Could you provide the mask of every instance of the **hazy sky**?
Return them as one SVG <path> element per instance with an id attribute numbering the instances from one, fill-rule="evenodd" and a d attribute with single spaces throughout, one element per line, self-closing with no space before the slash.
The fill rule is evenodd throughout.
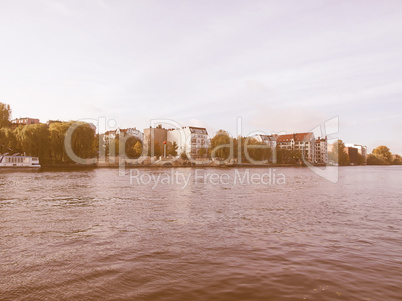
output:
<path id="1" fill-rule="evenodd" d="M 222 127 L 235 135 L 237 116 L 242 118 L 244 135 L 251 131 L 278 132 L 308 131 L 337 115 L 340 120 L 340 138 L 347 142 L 367 145 L 370 149 L 381 144 L 388 145 L 394 153 L 402 153 L 402 1 L 306 1 L 103 1 L 99 0 L 61 1 L 52 0 L 30 1 L 0 1 L 0 101 L 11 105 L 14 117 L 35 117 L 44 122 L 50 119 L 64 120 L 105 117 L 116 120 L 120 127 L 148 127 L 151 118 L 169 118 L 187 125 L 206 126 L 211 134 Z"/>

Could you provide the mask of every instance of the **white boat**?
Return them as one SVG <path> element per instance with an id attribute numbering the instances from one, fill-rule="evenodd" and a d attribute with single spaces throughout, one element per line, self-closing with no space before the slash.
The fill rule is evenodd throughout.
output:
<path id="1" fill-rule="evenodd" d="M 11 168 L 40 168 L 41 166 L 39 162 L 39 158 L 37 157 L 23 156 L 19 154 L 8 155 L 8 153 L 4 153 L 6 154 L 0 154 L 0 168 L 8 167 Z"/>

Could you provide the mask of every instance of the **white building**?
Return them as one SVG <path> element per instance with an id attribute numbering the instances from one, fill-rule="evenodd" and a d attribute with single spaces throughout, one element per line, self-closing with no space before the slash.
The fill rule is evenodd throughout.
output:
<path id="1" fill-rule="evenodd" d="M 12 124 L 17 125 L 23 125 L 40 124 L 39 119 L 26 117 L 24 118 L 18 118 L 11 120 Z"/>
<path id="2" fill-rule="evenodd" d="M 122 136 L 126 138 L 130 137 L 134 137 L 141 141 L 143 141 L 143 133 L 135 128 L 131 128 L 123 129 L 118 128 L 115 130 L 108 131 L 103 134 L 103 139 L 106 144 L 108 144 L 111 140 L 115 139 L 117 135 L 124 135 Z"/>
<path id="3" fill-rule="evenodd" d="M 210 142 L 207 131 L 205 128 L 187 126 L 179 129 L 172 129 L 168 130 L 167 135 L 167 141 L 172 143 L 176 141 L 177 147 L 178 145 L 177 152 L 179 155 L 185 152 L 189 158 L 202 158 L 207 157 L 208 150 L 210 145 Z"/>
<path id="4" fill-rule="evenodd" d="M 276 148 L 276 136 L 272 135 L 270 135 L 256 134 L 254 137 L 255 140 L 259 142 L 261 142 L 267 144 L 272 148 Z"/>

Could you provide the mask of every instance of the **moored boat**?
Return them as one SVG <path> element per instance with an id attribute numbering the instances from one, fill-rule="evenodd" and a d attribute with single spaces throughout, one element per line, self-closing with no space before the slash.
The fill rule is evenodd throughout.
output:
<path id="1" fill-rule="evenodd" d="M 10 155 L 7 153 L 3 154 L 0 154 L 0 168 L 40 168 L 41 166 L 38 157 L 24 156 L 17 154 Z"/>

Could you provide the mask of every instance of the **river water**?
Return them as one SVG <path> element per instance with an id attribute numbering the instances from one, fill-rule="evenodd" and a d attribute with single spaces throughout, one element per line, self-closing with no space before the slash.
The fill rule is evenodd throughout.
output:
<path id="1" fill-rule="evenodd" d="M 101 169 L 66 171 L 14 172 L 0 171 L 0 300 L 402 300 L 402 168 L 394 166 L 382 167 L 361 166 L 339 168 L 339 182 L 334 184 L 316 175 L 306 168 L 285 168 L 272 170 L 270 179 L 266 169 L 228 169 L 211 168 L 141 169 L 119 176 L 117 169 Z M 254 175 L 253 181 L 243 180 Z M 274 174 L 278 179 L 269 183 Z M 187 185 L 181 180 L 187 177 Z"/>

